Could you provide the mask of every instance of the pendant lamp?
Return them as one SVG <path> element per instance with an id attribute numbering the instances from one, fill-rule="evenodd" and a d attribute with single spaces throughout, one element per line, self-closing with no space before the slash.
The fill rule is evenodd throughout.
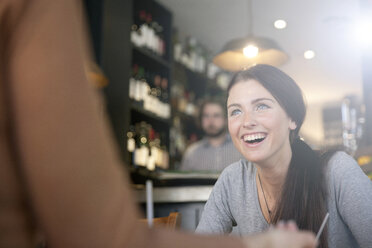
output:
<path id="1" fill-rule="evenodd" d="M 288 56 L 278 45 L 275 41 L 268 38 L 254 36 L 252 30 L 253 24 L 252 7 L 251 0 L 248 0 L 248 7 L 249 21 L 248 25 L 250 33 L 249 37 L 235 39 L 228 42 L 222 49 L 213 59 L 213 63 L 225 70 L 230 71 L 237 71 L 246 69 L 256 64 L 267 64 L 277 66 L 284 64 L 288 60 Z"/>

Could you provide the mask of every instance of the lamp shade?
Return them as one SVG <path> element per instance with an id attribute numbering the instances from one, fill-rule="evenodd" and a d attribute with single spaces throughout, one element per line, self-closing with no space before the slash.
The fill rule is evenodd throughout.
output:
<path id="1" fill-rule="evenodd" d="M 288 59 L 288 55 L 278 46 L 276 42 L 270 39 L 262 37 L 257 37 L 251 36 L 247 38 L 243 38 L 232 40 L 225 45 L 220 53 L 216 55 L 213 59 L 214 64 L 225 70 L 230 71 L 237 71 L 249 68 L 251 66 L 257 64 L 267 64 L 275 66 L 278 66 L 285 63 Z M 256 56 L 252 57 L 245 56 L 242 49 L 250 45 L 254 46 L 258 48 L 258 52 Z"/>

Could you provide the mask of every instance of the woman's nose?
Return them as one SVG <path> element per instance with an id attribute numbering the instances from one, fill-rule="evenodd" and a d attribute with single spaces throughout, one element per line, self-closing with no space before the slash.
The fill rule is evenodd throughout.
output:
<path id="1" fill-rule="evenodd" d="M 253 114 L 245 114 L 244 118 L 243 127 L 246 128 L 250 128 L 256 126 L 257 124 L 256 120 Z"/>

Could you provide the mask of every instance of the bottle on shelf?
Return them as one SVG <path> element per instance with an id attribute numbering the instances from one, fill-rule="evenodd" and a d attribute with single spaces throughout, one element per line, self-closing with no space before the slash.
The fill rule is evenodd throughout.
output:
<path id="1" fill-rule="evenodd" d="M 138 85 L 137 80 L 138 69 L 138 65 L 136 64 L 135 63 L 132 67 L 131 79 L 130 77 L 129 82 L 129 98 L 132 99 L 136 99 L 136 95 L 138 88 L 137 90 Z"/>
<path id="2" fill-rule="evenodd" d="M 147 12 L 146 19 L 147 35 L 145 45 L 145 47 L 149 49 L 150 50 L 154 51 L 154 43 L 156 43 L 155 31 L 152 24 L 152 16 L 149 12 L 148 14 Z"/>
<path id="3" fill-rule="evenodd" d="M 161 108 L 162 116 L 165 118 L 170 118 L 170 110 L 168 87 L 168 79 L 166 78 L 162 78 L 161 81 L 161 96 L 160 94 Z"/>
<path id="4" fill-rule="evenodd" d="M 159 136 L 159 134 L 157 133 L 155 134 L 154 143 L 154 150 L 156 151 L 155 162 L 156 167 L 161 167 L 162 163 L 162 160 L 163 152 L 160 147 L 161 146 L 161 142 Z"/>
<path id="5" fill-rule="evenodd" d="M 178 104 L 177 102 L 178 110 L 178 111 L 186 114 L 192 116 L 194 116 L 196 112 L 196 107 L 194 103 L 195 99 L 195 93 L 191 91 L 186 91 L 185 89 L 178 99 Z"/>
<path id="6" fill-rule="evenodd" d="M 138 67 L 137 72 L 135 75 L 134 79 L 134 83 L 133 98 L 135 101 L 139 102 L 144 99 L 142 98 L 143 84 L 143 69 L 142 67 Z"/>
<path id="7" fill-rule="evenodd" d="M 140 37 L 139 32 L 139 28 L 137 24 L 133 24 L 131 27 L 131 31 L 130 36 L 131 41 L 134 45 L 139 46 L 139 41 Z"/>
<path id="8" fill-rule="evenodd" d="M 132 68 L 132 76 L 129 81 L 129 97 L 137 102 L 139 102 L 141 107 L 145 110 L 151 112 L 160 117 L 166 119 L 170 118 L 170 110 L 168 92 L 168 79 L 165 77 L 162 78 L 159 74 L 154 74 L 149 71 L 144 69 L 144 67 L 134 64 Z"/>
<path id="9" fill-rule="evenodd" d="M 186 149 L 186 138 L 183 132 L 183 125 L 180 118 L 176 115 L 173 119 L 173 126 L 171 127 L 170 134 L 171 141 L 170 154 L 173 157 L 177 157 L 182 155 Z"/>
<path id="10" fill-rule="evenodd" d="M 138 47 L 142 47 L 154 53 L 159 56 L 163 56 L 165 52 L 165 42 L 163 38 L 163 28 L 158 22 L 153 20 L 153 17 L 150 11 L 142 9 L 134 16 L 134 23 L 131 28 L 131 40 L 134 45 Z"/>
<path id="11" fill-rule="evenodd" d="M 196 108 L 194 103 L 195 101 L 195 93 L 191 91 L 190 91 L 188 95 L 186 108 L 185 109 L 185 113 L 191 116 L 194 116 L 196 112 Z"/>
<path id="12" fill-rule="evenodd" d="M 133 165 L 134 161 L 133 155 L 136 148 L 136 142 L 135 140 L 136 136 L 135 129 L 133 125 L 130 125 L 129 129 L 127 133 L 127 150 L 129 153 L 130 154 L 129 159 L 129 164 L 132 165 Z"/>
<path id="13" fill-rule="evenodd" d="M 144 67 L 139 67 L 139 71 L 140 91 L 139 96 L 140 94 L 139 101 L 146 101 L 147 96 L 148 97 L 150 89 L 149 85 L 145 76 L 145 71 Z"/>
<path id="14" fill-rule="evenodd" d="M 168 90 L 168 82 L 167 78 L 162 78 L 161 81 L 161 86 L 160 93 L 159 97 L 163 103 L 169 103 Z"/>
<path id="15" fill-rule="evenodd" d="M 146 167 L 148 161 L 149 153 L 148 135 L 148 131 L 146 122 L 142 121 L 142 122 L 136 124 L 136 132 L 138 133 L 136 143 L 137 144 L 136 148 L 134 152 L 134 165 L 137 166 L 141 166 Z"/>
<path id="16" fill-rule="evenodd" d="M 155 84 L 154 79 L 149 78 L 147 79 L 151 82 L 149 90 L 144 100 L 144 109 L 157 115 L 158 115 L 158 110 L 159 108 L 158 103 L 157 90 Z M 152 74 L 148 73 L 147 72 L 148 77 L 151 77 Z"/>
<path id="17" fill-rule="evenodd" d="M 160 76 L 160 74 L 159 76 L 158 74 L 154 76 L 154 95 L 156 98 L 160 98 L 162 95 L 163 94 L 161 86 L 161 80 L 162 80 Z"/>
<path id="18" fill-rule="evenodd" d="M 174 61 L 179 62 L 181 61 L 182 50 L 183 48 L 179 38 L 179 34 L 177 29 L 174 29 L 172 33 L 173 52 L 174 60 Z"/>
<path id="19" fill-rule="evenodd" d="M 137 46 L 140 47 L 144 46 L 146 43 L 146 39 L 148 31 L 147 25 L 146 22 L 146 12 L 144 9 L 140 9 L 142 10 L 139 10 L 137 15 L 134 16 L 134 23 L 131 28 L 131 35 L 130 35 L 132 43 Z"/>
<path id="20" fill-rule="evenodd" d="M 166 139 L 165 133 L 161 133 L 160 135 L 161 145 L 160 143 L 161 157 L 161 162 L 159 166 L 161 168 L 167 170 L 165 169 L 169 169 L 169 155 L 166 145 L 165 147 Z"/>
<path id="21" fill-rule="evenodd" d="M 149 156 L 146 164 L 146 168 L 149 170 L 155 170 L 156 164 L 156 158 L 158 155 L 158 151 L 156 147 L 155 146 L 154 139 L 155 141 L 155 132 L 153 128 L 152 128 L 150 124 L 148 124 L 148 129 L 149 133 L 148 138 L 149 136 Z"/>
<path id="22" fill-rule="evenodd" d="M 187 37 L 183 45 L 179 40 L 179 36 L 177 31 L 174 31 L 173 36 L 173 50 L 174 60 L 182 64 L 187 68 L 192 71 L 200 73 L 206 73 L 207 63 L 208 51 L 199 43 L 198 43 L 194 37 L 190 36 Z"/>
<path id="23" fill-rule="evenodd" d="M 184 90 L 180 96 L 178 104 L 178 110 L 181 112 L 185 113 L 186 105 L 187 107 L 188 92 Z"/>
<path id="24" fill-rule="evenodd" d="M 156 49 L 158 53 L 160 56 L 164 56 L 165 52 L 165 44 L 163 32 L 164 28 L 159 23 L 155 22 L 154 23 L 156 35 L 158 39 L 157 47 Z"/>
<path id="25" fill-rule="evenodd" d="M 148 94 L 150 88 L 146 79 L 145 74 L 144 68 L 135 64 L 134 64 L 132 68 L 132 76 L 129 80 L 129 97 L 134 100 L 138 102 L 142 102 L 145 101 Z"/>
<path id="26" fill-rule="evenodd" d="M 128 152 L 132 153 L 133 160 L 132 164 L 135 166 L 140 166 L 145 167 L 149 170 L 155 170 L 155 168 L 169 169 L 169 157 L 167 149 L 165 145 L 166 132 L 159 133 L 154 130 L 151 124 L 142 121 L 135 124 L 135 129 L 132 124 L 127 134 L 128 139 L 127 142 Z"/>
<path id="27" fill-rule="evenodd" d="M 179 105 L 178 107 L 179 100 L 181 96 L 182 94 L 183 96 L 183 86 L 182 84 L 175 81 L 175 82 L 170 89 L 170 97 L 171 95 L 170 101 L 172 109 L 176 110 L 177 112 L 179 109 Z"/>

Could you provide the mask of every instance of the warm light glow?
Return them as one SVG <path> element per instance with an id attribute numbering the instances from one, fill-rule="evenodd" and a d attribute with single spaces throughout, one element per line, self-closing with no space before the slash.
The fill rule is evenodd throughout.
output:
<path id="1" fill-rule="evenodd" d="M 283 29 L 287 27 L 286 26 L 287 24 L 285 20 L 281 20 L 279 19 L 280 20 L 276 20 L 274 23 L 275 28 L 279 29 Z"/>
<path id="2" fill-rule="evenodd" d="M 315 52 L 311 50 L 308 50 L 304 52 L 304 58 L 307 59 L 313 59 L 315 56 Z"/>
<path id="3" fill-rule="evenodd" d="M 251 58 L 255 57 L 257 56 L 259 51 L 258 47 L 257 47 L 253 45 L 249 45 L 244 48 L 243 49 L 243 53 L 246 57 Z"/>
<path id="4" fill-rule="evenodd" d="M 363 46 L 371 46 L 372 42 L 372 20 L 370 19 L 365 18 L 357 22 L 356 29 L 355 27 L 357 41 Z"/>

